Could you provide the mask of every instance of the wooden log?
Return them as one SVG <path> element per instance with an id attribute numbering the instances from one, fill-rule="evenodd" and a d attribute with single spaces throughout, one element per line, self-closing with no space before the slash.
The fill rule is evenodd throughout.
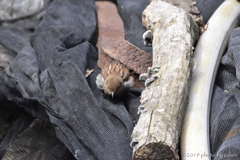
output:
<path id="1" fill-rule="evenodd" d="M 141 114 L 137 124 L 134 129 L 132 135 L 132 139 L 139 142 L 133 147 L 133 159 L 140 160 L 140 159 L 151 160 L 179 159 L 178 152 L 180 134 L 185 111 L 188 101 L 189 81 L 190 79 L 193 49 L 194 44 L 199 36 L 199 30 L 198 26 L 194 21 L 189 14 L 184 11 L 161 0 L 153 0 L 147 8 L 143 11 L 142 20 L 143 25 L 148 29 L 150 29 L 153 35 L 153 66 L 160 66 L 159 71 L 155 74 L 159 78 L 143 91 L 141 96 L 144 110 Z"/>

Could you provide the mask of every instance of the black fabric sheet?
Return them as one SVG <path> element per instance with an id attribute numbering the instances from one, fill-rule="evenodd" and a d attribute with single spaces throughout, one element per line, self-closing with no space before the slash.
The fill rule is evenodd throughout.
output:
<path id="1" fill-rule="evenodd" d="M 240 28 L 237 28 L 232 32 L 228 46 L 225 54 L 222 58 L 220 66 L 218 70 L 212 97 L 212 102 L 210 112 L 210 150 L 210 154 L 212 160 L 240 160 L 240 96 Z M 197 7 L 198 7 L 203 17 L 205 24 L 209 20 L 212 15 L 216 10 L 225 0 L 196 0 Z"/>
<path id="2" fill-rule="evenodd" d="M 4 125 L 7 117 L 15 116 L 5 129 L 2 135 L 0 149 L 0 158 L 7 159 L 69 159 L 92 160 L 129 160 L 132 156 L 132 148 L 130 147 L 131 135 L 134 125 L 138 118 L 137 109 L 140 104 L 140 93 L 132 92 L 116 101 L 106 96 L 95 85 L 96 76 L 101 72 L 97 65 L 98 54 L 96 47 L 97 31 L 95 4 L 95 0 L 70 0 L 66 1 L 54 0 L 46 7 L 42 19 L 40 16 L 39 21 L 23 20 L 25 23 L 19 22 L 0 27 L 0 43 L 15 53 L 16 55 L 13 60 L 6 65 L 0 74 L 0 105 L 3 112 L 7 109 L 5 117 L 0 117 L 0 124 Z M 146 7 L 149 2 L 148 0 L 141 0 L 141 3 L 133 1 L 122 1 L 118 0 L 118 8 L 124 6 L 127 10 L 118 10 L 124 21 L 126 34 L 126 39 L 151 54 L 151 48 L 143 47 L 142 35 L 144 31 L 141 22 L 141 12 Z M 87 69 L 95 69 L 87 78 L 85 75 Z M 132 13 L 134 19 L 127 19 L 128 15 Z M 46 126 L 41 123 L 50 124 Z"/>
<path id="3" fill-rule="evenodd" d="M 41 14 L 31 19 L 26 19 L 0 26 L 0 43 L 11 50 L 11 56 L 15 56 L 13 60 L 4 66 L 0 74 L 0 159 L 55 159 L 105 160 L 129 160 L 132 156 L 132 147 L 130 149 L 131 133 L 138 118 L 137 109 L 140 104 L 139 93 L 131 92 L 126 96 L 116 100 L 107 97 L 96 87 L 95 80 L 100 71 L 97 65 L 98 56 L 96 46 L 97 35 L 96 26 L 95 0 L 70 0 L 66 1 L 54 0 L 45 9 Z M 240 29 L 236 29 L 232 34 L 227 51 L 222 60 L 216 80 L 211 107 L 210 130 L 211 154 L 216 156 L 211 159 L 239 159 L 240 137 L 239 126 L 240 121 L 239 117 L 240 83 L 240 63 Z M 152 48 L 143 46 L 142 35 L 145 30 L 141 23 L 141 14 L 145 7 L 149 4 L 149 0 L 115 0 L 119 13 L 123 20 L 127 40 L 152 55 Z M 197 0 L 197 4 L 206 23 L 212 14 L 223 1 L 217 1 Z M 89 76 L 85 77 L 86 69 L 95 69 Z"/>
<path id="4" fill-rule="evenodd" d="M 148 47 L 144 46 L 142 35 L 146 30 L 146 28 L 143 28 L 142 23 L 142 13 L 143 11 L 149 3 L 149 1 L 145 0 L 136 0 L 138 1 L 130 0 L 115 0 L 117 1 L 118 9 L 120 15 L 123 21 L 124 21 L 125 37 L 129 42 L 140 48 L 150 54 L 152 54 L 152 47 Z"/>
<path id="5" fill-rule="evenodd" d="M 196 5 L 201 13 L 202 16 L 205 23 L 207 23 L 210 18 L 212 15 L 216 10 L 224 1 L 225 0 L 193 0 L 196 1 Z"/>
<path id="6" fill-rule="evenodd" d="M 212 159 L 217 160 L 223 159 L 225 160 L 240 159 L 240 28 L 237 28 L 232 32 L 228 46 L 228 49 L 226 53 L 222 58 L 221 62 L 216 79 L 216 84 L 214 89 L 211 109 L 210 114 L 211 114 L 210 121 L 210 139 Z"/>

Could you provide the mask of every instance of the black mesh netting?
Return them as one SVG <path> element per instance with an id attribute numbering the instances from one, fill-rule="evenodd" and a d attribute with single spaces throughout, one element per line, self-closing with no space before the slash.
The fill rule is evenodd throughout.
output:
<path id="1" fill-rule="evenodd" d="M 214 89 L 211 110 L 210 126 L 210 131 L 211 153 L 215 156 L 211 159 L 217 160 L 218 159 L 240 159 L 240 28 L 237 28 L 232 32 L 228 46 L 228 49 L 226 53 L 222 58 L 219 70 L 217 75 L 215 88 Z"/>
<path id="2" fill-rule="evenodd" d="M 137 108 L 140 104 L 139 92 L 131 92 L 117 101 L 104 97 L 102 92 L 97 89 L 95 82 L 96 77 L 100 70 L 97 66 L 97 57 L 96 42 L 97 38 L 96 25 L 96 17 L 94 0 L 70 0 L 66 1 L 54 0 L 39 14 L 29 18 L 18 21 L 12 21 L 0 26 L 0 59 L 3 52 L 7 58 L 0 62 L 0 69 L 5 64 L 0 74 L 0 158 L 5 160 L 14 159 L 47 159 L 52 160 L 56 159 L 65 160 L 75 159 L 88 160 L 130 160 L 133 152 L 129 145 L 134 124 L 137 120 Z M 212 159 L 239 159 L 240 137 L 239 125 L 240 75 L 239 67 L 240 49 L 240 29 L 235 29 L 232 34 L 227 52 L 223 57 L 217 77 L 213 97 L 211 111 L 211 126 L 210 130 L 211 146 L 211 153 L 219 156 Z M 149 0 L 115 0 L 119 13 L 123 20 L 127 40 L 149 53 L 152 54 L 152 49 L 144 46 L 142 40 L 142 34 L 145 30 L 141 23 L 141 14 L 145 7 L 149 4 Z M 222 0 L 216 1 L 198 0 L 198 5 L 206 22 L 220 4 Z M 85 75 L 87 69 L 95 69 L 86 79 Z M 216 7 L 211 7 L 210 3 Z"/>
<path id="3" fill-rule="evenodd" d="M 198 8 L 202 15 L 204 22 L 207 23 L 210 18 L 215 11 L 224 1 L 225 0 L 194 0 L 192 1 L 196 1 L 196 4 Z"/>
<path id="4" fill-rule="evenodd" d="M 211 108 L 210 113 L 210 146 L 211 156 L 213 160 L 225 160 L 240 159 L 240 28 L 237 28 L 232 32 L 226 53 L 222 58 L 221 62 L 216 79 L 215 86 L 213 91 L 213 95 Z M 207 22 L 214 12 L 225 0 L 196 0 L 197 6 L 201 12 L 202 15 L 205 22 Z"/>
<path id="5" fill-rule="evenodd" d="M 210 19 L 212 15 L 217 9 L 225 0 L 192 0 L 196 2 L 196 5 L 201 13 L 202 16 L 205 23 L 207 23 L 209 19 Z M 240 3 L 240 0 L 236 0 L 239 1 Z"/>
<path id="6" fill-rule="evenodd" d="M 0 74 L 0 143 L 0 157 L 3 159 L 59 159 L 104 160 L 129 160 L 132 156 L 132 148 L 130 148 L 131 134 L 134 124 L 137 120 L 137 109 L 140 104 L 139 92 L 134 91 L 116 101 L 104 96 L 102 92 L 97 88 L 95 83 L 96 77 L 100 71 L 97 65 L 98 54 L 95 46 L 97 38 L 95 4 L 95 0 L 69 0 L 65 1 L 57 0 L 53 0 L 45 9 L 42 13 L 43 18 L 39 15 L 31 18 L 9 23 L 0 27 L 0 42 L 5 48 L 12 50 L 4 53 L 11 53 L 12 60 L 6 64 Z M 151 54 L 151 48 L 144 47 L 141 34 L 145 31 L 141 23 L 141 15 L 144 8 L 149 4 L 148 0 L 135 1 L 123 0 L 118 0 L 117 2 L 120 14 L 124 22 L 127 40 Z M 95 69 L 88 77 L 84 77 L 87 69 Z M 133 14 L 129 20 L 129 14 Z"/>

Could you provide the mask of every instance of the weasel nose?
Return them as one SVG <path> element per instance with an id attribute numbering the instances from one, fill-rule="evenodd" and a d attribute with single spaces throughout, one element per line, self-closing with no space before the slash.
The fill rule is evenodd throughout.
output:
<path id="1" fill-rule="evenodd" d="M 112 96 L 113 99 L 114 96 L 114 92 L 111 92 Z"/>

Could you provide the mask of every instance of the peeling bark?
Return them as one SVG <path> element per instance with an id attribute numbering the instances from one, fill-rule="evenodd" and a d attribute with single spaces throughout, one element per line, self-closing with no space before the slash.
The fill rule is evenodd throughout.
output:
<path id="1" fill-rule="evenodd" d="M 154 74 L 159 78 L 143 91 L 141 97 L 148 100 L 145 104 L 143 104 L 145 111 L 141 113 L 139 120 L 132 134 L 132 138 L 137 139 L 138 143 L 133 147 L 133 159 L 159 160 L 164 159 L 179 159 L 178 153 L 179 139 L 184 115 L 188 100 L 188 92 L 189 88 L 188 83 L 190 79 L 191 67 L 191 63 L 193 52 L 193 46 L 199 35 L 199 29 L 197 24 L 193 20 L 190 15 L 183 10 L 169 4 L 163 1 L 158 0 L 153 0 L 149 6 L 143 11 L 142 20 L 144 27 L 151 31 L 153 35 L 153 66 L 160 66 L 158 73 Z"/>

